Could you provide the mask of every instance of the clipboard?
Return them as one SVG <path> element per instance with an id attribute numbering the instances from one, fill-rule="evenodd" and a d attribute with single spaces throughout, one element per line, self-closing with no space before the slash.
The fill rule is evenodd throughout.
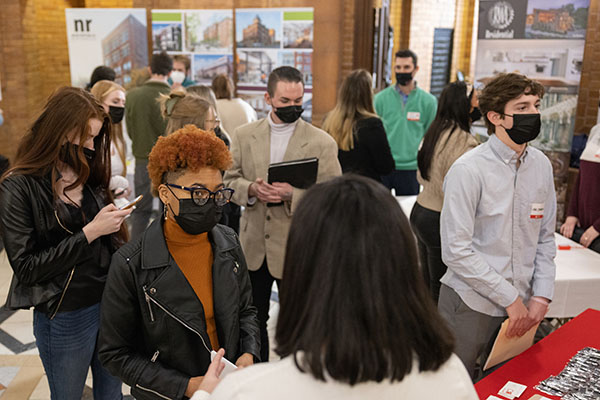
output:
<path id="1" fill-rule="evenodd" d="M 302 189 L 306 189 L 316 183 L 318 170 L 318 158 L 314 157 L 312 158 L 301 159 L 271 164 L 269 165 L 268 174 L 268 183 L 271 184 L 275 182 L 285 182 L 296 188 Z"/>

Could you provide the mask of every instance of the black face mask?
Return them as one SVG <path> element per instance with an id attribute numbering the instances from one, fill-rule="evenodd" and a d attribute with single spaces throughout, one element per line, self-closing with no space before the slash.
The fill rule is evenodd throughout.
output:
<path id="1" fill-rule="evenodd" d="M 482 117 L 482 114 L 479 108 L 477 107 L 475 107 L 470 113 L 469 115 L 472 122 L 474 122 L 478 120 Z"/>
<path id="2" fill-rule="evenodd" d="M 179 199 L 179 214 L 176 216 L 171 207 L 171 211 L 178 225 L 187 233 L 191 235 L 198 235 L 209 231 L 220 221 L 222 214 L 222 206 L 217 206 L 212 199 L 202 206 L 197 205 L 192 199 Z"/>
<path id="3" fill-rule="evenodd" d="M 302 106 L 298 106 L 292 105 L 293 106 L 280 107 L 276 108 L 275 113 L 279 119 L 285 123 L 293 123 L 297 121 L 300 117 L 304 110 Z"/>
<path id="4" fill-rule="evenodd" d="M 395 74 L 396 80 L 397 83 L 402 86 L 407 86 L 413 79 L 412 72 L 407 72 L 405 73 L 397 73 Z"/>
<path id="5" fill-rule="evenodd" d="M 109 106 L 109 114 L 113 124 L 117 124 L 121 122 L 123 118 L 125 107 Z"/>
<path id="6" fill-rule="evenodd" d="M 76 168 L 76 162 L 72 159 L 71 154 L 71 150 L 74 154 L 78 152 L 80 146 L 69 142 L 67 142 L 62 146 L 59 157 L 61 161 L 73 168 Z M 83 147 L 83 153 L 88 163 L 88 166 L 91 166 L 91 164 L 94 160 L 96 155 L 96 151 L 85 147 Z"/>
<path id="7" fill-rule="evenodd" d="M 513 142 L 517 144 L 522 144 L 534 140 L 539 135 L 541 127 L 541 116 L 538 112 L 534 114 L 515 114 L 511 115 L 505 114 L 503 115 L 513 117 L 513 127 L 509 129 L 505 128 L 506 131 Z"/>

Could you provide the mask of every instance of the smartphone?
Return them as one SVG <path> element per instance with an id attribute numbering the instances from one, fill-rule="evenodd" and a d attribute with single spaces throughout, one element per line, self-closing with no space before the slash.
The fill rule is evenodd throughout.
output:
<path id="1" fill-rule="evenodd" d="M 134 200 L 123 206 L 118 209 L 122 210 L 126 210 L 129 209 L 139 203 L 143 197 L 143 195 L 139 195 L 139 196 L 134 199 Z"/>

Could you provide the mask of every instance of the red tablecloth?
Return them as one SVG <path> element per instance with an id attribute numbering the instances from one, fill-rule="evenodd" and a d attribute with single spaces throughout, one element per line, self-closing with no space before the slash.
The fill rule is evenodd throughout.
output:
<path id="1" fill-rule="evenodd" d="M 520 396 L 518 400 L 527 400 L 535 394 L 540 394 L 551 399 L 560 399 L 557 397 L 548 395 L 534 389 L 534 386 L 551 375 L 555 375 L 562 371 L 572 356 L 585 347 L 594 347 L 600 349 L 600 310 L 588 309 L 575 318 L 545 338 L 541 340 L 525 352 L 514 358 L 475 385 L 479 398 L 485 400 L 490 394 L 502 398 L 496 393 L 510 380 L 527 386 L 526 391 Z"/>

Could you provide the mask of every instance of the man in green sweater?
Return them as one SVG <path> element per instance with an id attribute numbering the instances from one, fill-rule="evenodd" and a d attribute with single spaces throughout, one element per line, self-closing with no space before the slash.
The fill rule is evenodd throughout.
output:
<path id="1" fill-rule="evenodd" d="M 134 183 L 136 196 L 143 195 L 142 201 L 136 205 L 136 210 L 131 216 L 132 230 L 132 239 L 138 238 L 145 230 L 151 217 L 153 199 L 150 187 L 150 181 L 147 170 L 148 156 L 158 137 L 164 134 L 166 127 L 166 122 L 162 117 L 159 105 L 157 100 L 161 94 L 167 94 L 171 91 L 167 81 L 173 67 L 173 60 L 167 53 L 163 52 L 161 54 L 153 54 L 149 68 L 151 76 L 146 83 L 129 91 L 126 97 L 126 121 L 127 131 L 132 141 L 132 152 L 135 158 L 135 168 Z"/>
<path id="2" fill-rule="evenodd" d="M 418 70 L 416 54 L 410 50 L 400 50 L 395 55 L 395 68 L 396 85 L 384 89 L 375 96 L 374 103 L 376 112 L 382 119 L 389 143 L 395 162 L 395 171 L 386 176 L 382 177 L 384 183 L 389 189 L 394 188 L 397 195 L 416 195 L 419 191 L 419 184 L 416 177 L 417 165 L 417 154 L 420 143 L 434 118 L 437 111 L 437 100 L 433 95 L 417 87 L 414 77 Z"/>

